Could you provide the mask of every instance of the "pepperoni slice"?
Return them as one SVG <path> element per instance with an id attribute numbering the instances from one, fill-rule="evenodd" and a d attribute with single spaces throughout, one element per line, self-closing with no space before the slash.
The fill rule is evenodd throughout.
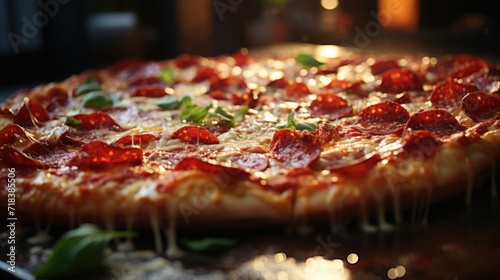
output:
<path id="1" fill-rule="evenodd" d="M 190 126 L 185 126 L 179 129 L 172 134 L 172 138 L 179 139 L 184 143 L 197 144 L 219 144 L 220 140 L 213 134 L 205 128 L 199 126 L 189 125 Z"/>
<path id="2" fill-rule="evenodd" d="M 245 66 L 249 64 L 249 59 L 248 50 L 245 48 L 243 48 L 237 51 L 233 54 L 233 58 L 235 59 L 235 65 L 240 66 Z"/>
<path id="3" fill-rule="evenodd" d="M 435 110 L 430 110 L 418 112 L 411 116 L 406 125 L 405 134 L 409 127 L 414 130 L 428 130 L 434 133 L 438 136 L 444 136 L 448 135 L 465 130 L 465 129 L 457 120 L 453 115 L 446 111 L 441 109 L 437 109 Z"/>
<path id="4" fill-rule="evenodd" d="M 281 78 L 273 80 L 269 82 L 268 82 L 266 86 L 269 87 L 284 88 L 292 83 L 290 81 L 289 79 L 285 77 L 281 77 Z"/>
<path id="5" fill-rule="evenodd" d="M 381 160 L 380 154 L 374 152 L 366 155 L 360 158 L 353 160 L 346 164 L 330 166 L 329 165 L 328 170 L 334 171 L 346 175 L 355 176 L 359 176 L 367 172 Z"/>
<path id="6" fill-rule="evenodd" d="M 60 142 L 52 143 L 45 141 L 39 141 L 33 143 L 24 149 L 23 152 L 24 153 L 30 156 L 35 157 L 46 156 L 54 153 L 57 149 L 61 149 L 62 147 L 61 143 Z"/>
<path id="7" fill-rule="evenodd" d="M 90 130 L 97 129 L 107 128 L 113 131 L 123 131 L 123 128 L 117 123 L 115 121 L 111 116 L 104 112 L 97 112 L 89 114 L 79 114 L 71 117 L 82 123 L 73 125 L 69 124 L 71 126 L 86 130 Z"/>
<path id="8" fill-rule="evenodd" d="M 270 152 L 274 158 L 284 163 L 289 167 L 296 168 L 306 168 L 319 157 L 321 150 L 321 144 L 318 138 L 313 134 L 305 131 L 301 131 L 286 129 L 282 129 L 275 132 L 272 139 L 270 147 Z"/>
<path id="9" fill-rule="evenodd" d="M 483 67 L 479 65 L 488 65 L 480 58 L 475 56 L 464 54 L 460 54 L 458 55 L 448 56 L 441 59 L 434 65 L 433 65 L 428 68 L 428 72 L 436 74 L 439 80 L 443 80 L 453 78 L 462 78 L 471 74 L 475 71 L 479 70 Z"/>
<path id="10" fill-rule="evenodd" d="M 256 89 L 252 89 L 254 90 L 249 90 L 241 94 L 232 94 L 231 100 L 233 105 L 241 105 L 246 106 L 250 108 L 255 108 L 257 105 L 261 96 L 261 92 Z"/>
<path id="11" fill-rule="evenodd" d="M 46 107 L 47 111 L 53 116 L 56 116 L 59 112 L 61 108 L 68 105 L 69 101 L 68 91 L 60 86 L 55 85 L 48 90 L 47 91 L 44 97 L 40 97 L 37 102 L 43 104 L 47 104 Z"/>
<path id="12" fill-rule="evenodd" d="M 346 66 L 349 65 L 354 66 L 358 65 L 364 61 L 365 60 L 360 57 L 357 57 L 353 58 L 349 58 L 340 60 L 336 65 L 332 66 L 328 66 L 328 68 L 324 69 L 320 69 L 317 73 L 317 75 L 322 75 L 337 74 L 340 67 Z"/>
<path id="13" fill-rule="evenodd" d="M 48 89 L 44 89 L 42 93 L 38 95 L 34 95 L 31 99 L 31 101 L 34 101 L 40 104 L 52 104 L 52 106 L 59 105 L 63 105 L 67 104 L 68 100 L 68 90 L 60 85 L 56 84 L 53 85 L 51 85 Z M 48 107 L 47 105 L 47 109 L 50 111 Z"/>
<path id="14" fill-rule="evenodd" d="M 460 84 L 454 81 L 446 81 L 438 84 L 435 87 L 430 98 L 430 100 L 434 106 L 438 108 L 442 108 L 452 106 L 457 106 L 465 95 L 470 92 L 478 90 L 473 84 Z"/>
<path id="15" fill-rule="evenodd" d="M 378 75 L 383 73 L 389 70 L 394 69 L 398 69 L 402 67 L 396 62 L 398 61 L 395 60 L 383 60 L 375 62 L 372 66 L 371 64 L 370 68 L 373 75 Z"/>
<path id="16" fill-rule="evenodd" d="M 324 89 L 332 90 L 335 93 L 349 91 L 353 91 L 360 90 L 363 83 L 363 82 L 359 81 L 355 82 L 352 81 L 342 80 L 333 79 L 330 83 L 325 86 Z"/>
<path id="17" fill-rule="evenodd" d="M 338 127 L 333 128 L 329 128 L 326 124 L 319 124 L 315 132 L 319 140 L 322 145 L 332 143 L 340 139 L 340 137 Z"/>
<path id="18" fill-rule="evenodd" d="M 393 100 L 392 101 L 397 103 L 400 104 L 407 104 L 412 102 L 411 96 L 408 92 L 405 92 L 395 95 Z"/>
<path id="19" fill-rule="evenodd" d="M 0 155 L 1 155 L 0 159 L 5 163 L 10 166 L 14 166 L 24 168 L 32 167 L 37 168 L 41 168 L 48 167 L 48 165 L 44 163 L 34 159 L 24 153 L 17 150 L 13 148 L 8 146 L 3 146 L 5 147 L 0 147 Z"/>
<path id="20" fill-rule="evenodd" d="M 68 161 L 67 166 L 75 166 L 93 169 L 99 169 L 113 166 L 117 164 L 124 164 L 133 166 L 142 164 L 143 154 L 141 149 L 137 148 L 121 148 L 112 146 L 100 141 L 94 141 L 82 146 L 75 156 Z"/>
<path id="21" fill-rule="evenodd" d="M 214 69 L 206 67 L 200 67 L 197 71 L 196 75 L 195 76 L 191 81 L 193 83 L 198 83 L 202 82 L 206 80 L 218 80 L 219 78 L 218 74 Z"/>
<path id="22" fill-rule="evenodd" d="M 482 73 L 487 74 L 489 71 L 488 65 L 485 62 L 481 61 L 474 61 L 467 64 L 463 65 L 462 65 L 455 70 L 450 74 L 449 74 L 448 78 L 452 80 L 461 79 L 463 79 L 473 75 Z"/>
<path id="23" fill-rule="evenodd" d="M 42 105 L 33 101 L 29 100 L 29 101 L 24 103 L 17 113 L 14 114 L 13 119 L 15 123 L 24 126 L 35 126 L 39 122 L 44 122 L 50 120 L 48 112 Z"/>
<path id="24" fill-rule="evenodd" d="M 496 98 L 489 94 L 479 91 L 468 93 L 462 100 L 461 108 L 464 113 L 476 122 L 483 122 L 489 120 L 494 119 L 498 117 L 500 112 L 500 102 Z"/>
<path id="25" fill-rule="evenodd" d="M 21 137 L 25 139 L 29 139 L 24 129 L 18 125 L 16 124 L 10 124 L 0 130 L 0 146 L 4 146 L 3 145 L 8 143 L 12 143 L 16 141 L 16 135 Z"/>
<path id="26" fill-rule="evenodd" d="M 114 144 L 120 147 L 124 147 L 136 145 L 139 146 L 143 146 L 147 145 L 153 140 L 158 139 L 158 137 L 152 134 L 149 134 L 145 133 L 147 134 L 131 135 L 127 135 L 122 137 L 114 142 Z"/>
<path id="27" fill-rule="evenodd" d="M 361 111 L 354 125 L 355 128 L 362 132 L 377 135 L 384 135 L 389 134 L 404 126 L 410 117 L 408 111 L 403 107 L 397 103 L 393 102 L 382 102 L 380 103 L 369 106 Z"/>
<path id="28" fill-rule="evenodd" d="M 265 170 L 268 166 L 269 162 L 266 156 L 262 154 L 252 153 L 250 154 L 242 154 L 241 156 L 237 156 L 235 160 L 233 160 L 233 163 L 238 166 L 244 169 L 248 169 L 254 171 L 261 171 Z"/>
<path id="29" fill-rule="evenodd" d="M 427 130 L 417 130 L 407 129 L 402 137 L 404 142 L 403 149 L 408 152 L 411 157 L 417 160 L 430 157 L 436 152 L 437 148 L 441 143 L 438 139 L 436 139 L 433 133 Z"/>
<path id="30" fill-rule="evenodd" d="M 239 168 L 223 166 L 222 165 L 214 164 L 195 158 L 184 158 L 174 166 L 173 170 L 176 171 L 199 170 L 215 175 L 220 176 L 220 175 L 229 176 L 229 178 L 240 179 L 248 179 L 251 175 L 249 173 Z M 226 181 L 226 184 L 230 182 Z"/>
<path id="31" fill-rule="evenodd" d="M 310 105 L 310 112 L 313 117 L 322 117 L 330 119 L 339 119 L 348 116 L 352 113 L 352 108 L 347 101 L 340 97 L 332 93 L 320 93 L 315 100 L 312 101 Z"/>
<path id="32" fill-rule="evenodd" d="M 306 84 L 302 83 L 293 83 L 291 84 L 286 86 L 285 89 L 285 95 L 288 97 L 301 97 L 306 96 L 310 94 L 310 91 Z"/>
<path id="33" fill-rule="evenodd" d="M 175 64 L 177 68 L 183 69 L 187 68 L 191 66 L 198 65 L 198 64 L 200 60 L 200 56 L 194 55 L 185 54 L 178 56 L 175 60 Z"/>
<path id="34" fill-rule="evenodd" d="M 219 90 L 223 90 L 221 91 L 228 90 L 244 89 L 248 88 L 246 83 L 243 79 L 239 77 L 229 76 L 230 77 L 219 79 L 212 79 L 211 82 L 210 87 L 210 91 Z"/>
<path id="35" fill-rule="evenodd" d="M 162 97 L 166 95 L 167 95 L 166 88 L 166 86 L 160 85 L 144 85 L 135 89 L 132 95 L 135 96 L 147 97 L 156 98 Z"/>
<path id="36" fill-rule="evenodd" d="M 228 92 L 219 90 L 214 90 L 216 91 L 210 91 L 207 95 L 216 100 L 225 100 L 227 101 L 232 99 L 233 98 L 233 94 Z"/>
<path id="37" fill-rule="evenodd" d="M 60 142 L 64 144 L 80 147 L 85 143 L 81 141 L 72 137 L 70 134 L 71 133 L 68 129 L 67 131 L 63 132 L 59 138 Z"/>
<path id="38" fill-rule="evenodd" d="M 10 109 L 8 108 L 0 108 L 0 117 L 9 118 L 7 119 L 12 119 L 14 115 Z"/>
<path id="39" fill-rule="evenodd" d="M 147 77 L 140 77 L 135 80 L 130 82 L 129 85 L 130 86 L 135 86 L 154 85 L 162 85 L 166 86 L 167 84 L 160 78 L 156 76 L 149 76 Z"/>
<path id="40" fill-rule="evenodd" d="M 406 68 L 402 68 L 398 69 L 394 69 L 386 71 L 382 75 L 382 81 L 377 90 L 384 92 L 389 93 L 400 93 L 404 91 L 422 90 L 422 83 L 416 74 L 410 70 Z"/>

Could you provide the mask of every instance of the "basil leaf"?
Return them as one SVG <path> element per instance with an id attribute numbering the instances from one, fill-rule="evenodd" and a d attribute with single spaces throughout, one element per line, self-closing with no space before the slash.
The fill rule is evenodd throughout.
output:
<path id="1" fill-rule="evenodd" d="M 219 123 L 219 124 L 228 126 L 233 127 L 237 125 L 237 122 L 241 121 L 249 109 L 247 106 L 243 106 L 233 112 L 233 115 L 224 110 L 222 107 L 217 107 L 215 111 L 211 116 L 220 119 L 224 121 L 224 123 Z"/>
<path id="2" fill-rule="evenodd" d="M 180 240 L 181 244 L 187 249 L 191 251 L 199 252 L 203 252 L 219 250 L 229 248 L 234 246 L 237 244 L 237 240 L 226 238 L 205 238 L 203 239 L 194 240 L 182 239 Z"/>
<path id="3" fill-rule="evenodd" d="M 77 119 L 72 116 L 68 116 L 66 119 L 65 124 L 72 127 L 77 127 L 81 125 L 82 125 L 83 122 Z"/>
<path id="4" fill-rule="evenodd" d="M 306 67 L 316 67 L 326 64 L 317 60 L 313 57 L 312 56 L 307 54 L 301 53 L 302 54 L 298 54 L 295 58 L 296 62 Z"/>
<path id="5" fill-rule="evenodd" d="M 294 120 L 295 114 L 294 112 L 293 112 L 288 115 L 287 123 L 285 127 L 285 128 L 296 129 L 296 125 Z"/>
<path id="6" fill-rule="evenodd" d="M 34 273 L 36 278 L 49 278 L 49 279 L 70 277 L 78 274 L 87 272 L 98 266 L 110 241 L 114 238 L 132 237 L 134 234 L 130 232 L 108 231 L 102 229 L 95 225 L 89 224 L 83 224 L 78 228 L 68 231 L 59 238 L 53 248 L 52 252 L 47 259 Z"/>
<path id="7" fill-rule="evenodd" d="M 294 122 L 295 113 L 293 112 L 289 114 L 287 119 L 287 123 L 283 125 L 278 125 L 277 128 L 284 129 L 290 129 L 294 130 L 296 129 L 295 120 Z"/>
<path id="8" fill-rule="evenodd" d="M 159 75 L 162 80 L 170 84 L 171 82 L 172 84 L 175 80 L 174 73 L 174 68 L 172 67 L 166 67 L 161 70 Z"/>
<path id="9" fill-rule="evenodd" d="M 192 106 L 187 107 L 183 112 L 182 111 L 179 117 L 182 120 L 188 121 L 190 122 L 199 123 L 204 119 L 207 117 L 209 110 L 212 106 L 210 105 L 206 107 Z"/>
<path id="10" fill-rule="evenodd" d="M 234 117 L 227 112 L 221 107 L 217 107 L 215 111 L 215 116 L 225 121 L 227 121 L 230 126 L 235 126 L 236 122 Z"/>
<path id="11" fill-rule="evenodd" d="M 316 130 L 317 126 L 316 124 L 308 122 L 296 122 L 295 125 L 297 130 L 304 130 L 308 131 L 313 132 Z"/>
<path id="12" fill-rule="evenodd" d="M 294 122 L 295 112 L 293 112 L 288 115 L 287 123 L 286 124 L 277 126 L 277 128 L 283 129 L 302 130 L 306 130 L 312 132 L 316 131 L 317 126 L 316 124 L 308 122 Z"/>
<path id="13" fill-rule="evenodd" d="M 90 108 L 99 109 L 113 104 L 114 103 L 112 99 L 104 92 L 99 90 L 100 91 L 94 91 L 87 93 L 84 97 L 83 102 L 82 100 L 83 107 Z"/>
<path id="14" fill-rule="evenodd" d="M 165 110 L 175 110 L 180 108 L 181 104 L 177 97 L 173 96 L 168 96 L 163 98 L 156 103 L 159 107 Z"/>
<path id="15" fill-rule="evenodd" d="M 249 107 L 247 106 L 242 106 L 234 112 L 234 117 L 237 121 L 241 121 L 248 112 L 249 111 Z"/>
<path id="16" fill-rule="evenodd" d="M 185 96 L 181 99 L 180 104 L 181 102 L 180 107 L 182 108 L 186 108 L 190 106 L 192 106 L 192 101 L 191 97 L 187 96 Z"/>
<path id="17" fill-rule="evenodd" d="M 101 89 L 99 82 L 95 78 L 94 76 L 90 75 L 86 78 L 86 79 L 84 83 L 77 88 L 77 96 L 81 96 L 93 91 L 97 91 Z"/>
<path id="18" fill-rule="evenodd" d="M 186 108 L 192 106 L 192 101 L 190 97 L 189 96 L 185 96 L 179 101 L 178 97 L 172 96 L 168 96 L 163 98 L 157 102 L 157 106 L 158 106 L 165 110 L 174 110 L 182 108 Z"/>

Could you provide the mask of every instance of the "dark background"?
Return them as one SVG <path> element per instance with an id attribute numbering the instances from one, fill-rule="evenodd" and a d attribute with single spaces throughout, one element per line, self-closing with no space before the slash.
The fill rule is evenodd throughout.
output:
<path id="1" fill-rule="evenodd" d="M 133 1 L 129 0 L 102 1 L 94 0 L 81 1 L 77 0 L 0 0 L 0 62 L 3 72 L 0 82 L 0 93 L 7 94 L 18 88 L 62 79 L 88 68 L 104 67 L 123 58 L 136 57 L 147 59 L 161 59 L 172 58 L 182 53 L 213 55 L 230 53 L 242 47 L 256 47 L 285 42 L 302 42 L 320 44 L 335 44 L 369 50 L 430 53 L 437 54 L 466 52 L 493 59 L 497 58 L 500 39 L 500 25 L 496 1 L 406 0 L 417 2 L 418 25 L 412 29 L 390 28 L 377 21 L 378 1 L 339 0 L 338 7 L 330 11 L 323 9 L 319 0 L 166 0 Z"/>

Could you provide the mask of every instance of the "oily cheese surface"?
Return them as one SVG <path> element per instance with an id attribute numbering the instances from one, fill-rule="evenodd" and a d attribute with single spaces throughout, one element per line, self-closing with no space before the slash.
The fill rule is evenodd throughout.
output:
<path id="1" fill-rule="evenodd" d="M 62 80 L 17 91 L 0 106 L 1 197 L 6 201 L 14 196 L 19 215 L 36 224 L 53 223 L 72 226 L 84 222 L 94 222 L 108 227 L 189 229 L 303 225 L 329 223 L 333 225 L 357 218 L 367 228 L 368 216 L 377 216 L 380 227 L 386 227 L 387 212 L 396 222 L 401 220 L 401 211 L 411 207 L 416 196 L 429 208 L 432 203 L 462 193 L 469 204 L 473 190 L 485 178 L 495 173 L 499 154 L 500 71 L 498 66 L 479 57 L 465 54 L 441 57 L 394 54 L 370 54 L 334 46 L 297 45 L 256 50 L 243 49 L 231 54 L 212 57 L 185 55 L 162 61 L 124 60 L 103 69 L 90 69 Z M 492 185 L 492 194 L 496 194 L 496 186 Z"/>

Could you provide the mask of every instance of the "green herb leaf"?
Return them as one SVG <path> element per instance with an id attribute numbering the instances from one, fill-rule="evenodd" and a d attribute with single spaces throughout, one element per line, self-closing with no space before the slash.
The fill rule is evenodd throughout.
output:
<path id="1" fill-rule="evenodd" d="M 67 232 L 60 237 L 54 246 L 53 250 L 46 261 L 34 272 L 37 279 L 43 278 L 52 279 L 65 278 L 86 272 L 98 266 L 102 258 L 110 240 L 114 238 L 119 238 L 132 237 L 134 234 L 130 232 L 108 231 L 102 229 L 95 225 L 89 224 L 83 224 L 78 228 L 74 229 Z"/>
<path id="2" fill-rule="evenodd" d="M 171 82 L 172 84 L 175 80 L 174 73 L 174 68 L 172 67 L 166 67 L 162 69 L 161 70 L 159 75 L 162 80 L 170 84 Z"/>
<path id="3" fill-rule="evenodd" d="M 105 92 L 98 90 L 100 91 L 94 91 L 87 93 L 84 97 L 82 102 L 83 106 L 83 107 L 90 108 L 98 109 L 111 105 L 113 105 L 113 101 Z"/>
<path id="4" fill-rule="evenodd" d="M 217 107 L 215 111 L 215 117 L 219 118 L 227 122 L 228 125 L 232 127 L 236 125 L 236 121 L 234 116 L 231 115 L 227 112 L 221 107 Z"/>
<path id="5" fill-rule="evenodd" d="M 65 124 L 72 127 L 77 127 L 81 125 L 82 125 L 82 121 L 81 121 L 77 119 L 72 116 L 68 116 L 66 119 Z"/>
<path id="6" fill-rule="evenodd" d="M 191 105 L 182 111 L 179 117 L 182 121 L 183 120 L 195 123 L 199 123 L 208 116 L 209 109 L 213 106 L 211 105 L 210 105 L 206 107 L 201 107 L 193 105 Z"/>
<path id="7" fill-rule="evenodd" d="M 294 130 L 296 129 L 296 125 L 294 120 L 295 114 L 295 112 L 293 112 L 288 115 L 287 123 L 283 125 L 278 125 L 277 128 L 284 129 L 290 129 Z"/>
<path id="8" fill-rule="evenodd" d="M 91 75 L 89 75 L 86 79 L 84 83 L 77 88 L 77 96 L 81 96 L 91 92 L 93 91 L 97 91 L 101 90 L 100 84 L 99 83 L 95 77 Z"/>
<path id="9" fill-rule="evenodd" d="M 316 124 L 308 122 L 296 122 L 295 125 L 297 130 L 305 130 L 310 132 L 314 132 L 316 130 L 317 126 Z"/>
<path id="10" fill-rule="evenodd" d="M 180 107 L 182 108 L 186 108 L 192 106 L 192 101 L 191 97 L 187 96 L 185 96 L 181 99 L 180 103 Z"/>
<path id="11" fill-rule="evenodd" d="M 181 104 L 177 97 L 173 96 L 168 96 L 163 98 L 156 103 L 159 107 L 165 110 L 175 110 L 180 108 Z"/>
<path id="12" fill-rule="evenodd" d="M 247 106 L 242 106 L 234 112 L 234 117 L 238 122 L 241 121 L 248 112 L 249 111 L 249 107 Z"/>
<path id="13" fill-rule="evenodd" d="M 181 244 L 189 250 L 197 252 L 204 252 L 225 249 L 235 246 L 237 242 L 236 240 L 227 238 L 205 238 L 203 239 L 194 240 L 182 239 L 180 240 Z"/>
<path id="14" fill-rule="evenodd" d="M 177 97 L 173 96 L 168 96 L 163 98 L 156 103 L 157 105 L 158 106 L 165 110 L 174 110 L 182 108 L 186 108 L 192 106 L 192 101 L 190 97 L 188 96 L 184 96 L 180 101 Z"/>
<path id="15" fill-rule="evenodd" d="M 228 126 L 233 127 L 237 125 L 237 123 L 241 121 L 248 111 L 250 109 L 246 106 L 243 106 L 236 110 L 235 110 L 233 114 L 229 113 L 226 111 L 221 107 L 217 107 L 214 113 L 209 115 L 212 117 L 222 120 L 224 122 L 219 122 L 219 124 Z"/>
<path id="16" fill-rule="evenodd" d="M 316 67 L 326 64 L 317 60 L 313 57 L 312 56 L 307 54 L 301 53 L 302 54 L 298 54 L 295 58 L 296 62 L 306 67 Z"/>
<path id="17" fill-rule="evenodd" d="M 308 122 L 295 122 L 294 120 L 295 116 L 295 112 L 293 112 L 288 115 L 287 123 L 286 124 L 277 126 L 277 128 L 283 129 L 302 130 L 306 130 L 312 132 L 316 131 L 317 126 L 316 124 Z"/>

